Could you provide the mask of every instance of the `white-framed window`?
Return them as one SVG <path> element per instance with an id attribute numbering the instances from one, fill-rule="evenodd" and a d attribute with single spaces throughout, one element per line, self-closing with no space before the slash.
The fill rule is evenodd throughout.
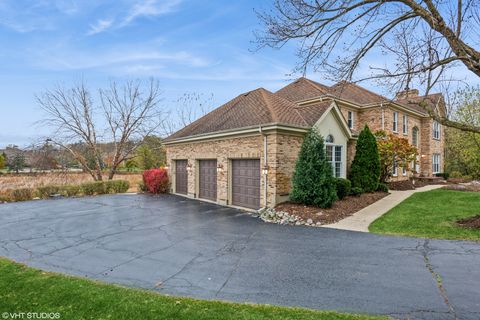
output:
<path id="1" fill-rule="evenodd" d="M 441 128 L 440 124 L 437 121 L 433 121 L 433 139 L 440 140 L 440 132 Z"/>
<path id="2" fill-rule="evenodd" d="M 441 155 L 438 153 L 434 153 L 432 157 L 432 170 L 434 174 L 436 173 L 440 173 L 441 163 Z"/>
<path id="3" fill-rule="evenodd" d="M 408 167 L 404 166 L 402 168 L 402 174 L 403 176 L 407 176 L 407 168 Z"/>
<path id="4" fill-rule="evenodd" d="M 398 175 L 398 164 L 396 160 L 394 160 L 393 165 L 393 170 L 392 175 L 395 177 L 399 176 Z"/>
<path id="5" fill-rule="evenodd" d="M 326 153 L 327 161 L 331 164 L 332 168 L 333 175 L 336 177 L 341 177 L 342 175 L 342 167 L 343 151 L 343 147 L 340 145 L 335 145 L 334 143 L 334 139 L 332 135 L 328 135 L 325 141 L 326 141 Z"/>
<path id="6" fill-rule="evenodd" d="M 412 145 L 416 146 L 417 148 L 418 146 L 419 140 L 418 133 L 419 135 L 419 131 L 418 127 L 415 126 L 412 130 Z"/>
<path id="7" fill-rule="evenodd" d="M 353 129 L 354 123 L 354 115 L 353 111 L 349 111 L 347 112 L 347 116 L 348 120 L 347 118 L 348 127 L 351 129 Z"/>
<path id="8" fill-rule="evenodd" d="M 398 132 L 398 112 L 393 112 L 393 126 L 392 128 L 393 132 Z"/>
<path id="9" fill-rule="evenodd" d="M 403 134 L 408 134 L 408 115 L 403 115 Z"/>

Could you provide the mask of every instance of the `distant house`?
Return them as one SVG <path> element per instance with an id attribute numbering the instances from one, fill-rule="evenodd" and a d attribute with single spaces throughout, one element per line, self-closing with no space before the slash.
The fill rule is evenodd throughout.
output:
<path id="1" fill-rule="evenodd" d="M 426 97 L 420 97 L 417 90 L 400 91 L 393 101 L 350 82 L 341 82 L 329 87 L 305 78 L 301 78 L 274 93 L 262 88 L 242 94 L 165 139 L 168 163 L 172 180 L 172 192 L 190 197 L 208 200 L 223 204 L 255 209 L 265 206 L 273 206 L 288 199 L 296 159 L 305 134 L 312 126 L 325 138 L 327 156 L 336 177 L 346 177 L 354 154 L 358 132 L 367 124 L 373 131 L 384 130 L 408 139 L 411 144 L 417 146 L 419 155 L 415 169 L 421 176 L 430 176 L 443 170 L 444 138 L 442 126 L 432 119 L 418 103 L 424 100 L 441 113 L 446 112 L 441 94 L 433 94 Z M 393 173 L 396 180 L 408 179 L 411 172 L 406 168 L 396 167 Z"/>

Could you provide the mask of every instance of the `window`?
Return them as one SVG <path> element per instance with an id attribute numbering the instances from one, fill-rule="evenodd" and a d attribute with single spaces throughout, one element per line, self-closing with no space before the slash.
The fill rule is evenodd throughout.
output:
<path id="1" fill-rule="evenodd" d="M 353 129 L 354 120 L 354 116 L 352 111 L 348 111 L 348 120 L 347 118 L 348 123 L 348 127 L 351 129 Z"/>
<path id="2" fill-rule="evenodd" d="M 398 112 L 393 112 L 393 132 L 398 132 Z"/>
<path id="3" fill-rule="evenodd" d="M 403 134 L 408 134 L 408 115 L 403 115 Z"/>
<path id="4" fill-rule="evenodd" d="M 393 171 L 392 173 L 394 177 L 398 176 L 398 164 L 396 160 L 394 160 L 393 165 Z"/>
<path id="5" fill-rule="evenodd" d="M 407 168 L 408 167 L 404 166 L 402 168 L 402 175 L 405 176 L 407 175 Z"/>
<path id="6" fill-rule="evenodd" d="M 326 140 L 326 153 L 327 161 L 331 164 L 332 168 L 333 174 L 336 177 L 341 177 L 342 175 L 342 162 L 343 154 L 342 156 L 343 149 L 341 145 L 334 145 L 333 142 L 334 141 L 333 136 L 329 135 Z"/>
<path id="7" fill-rule="evenodd" d="M 440 124 L 436 121 L 434 121 L 433 124 L 433 138 L 437 140 L 441 139 L 440 138 Z"/>
<path id="8" fill-rule="evenodd" d="M 419 147 L 418 146 L 418 135 L 419 131 L 418 127 L 414 127 L 412 130 L 412 145 Z"/>
<path id="9" fill-rule="evenodd" d="M 436 153 L 438 154 L 433 154 L 432 165 L 432 170 L 434 174 L 440 172 L 440 154 Z"/>

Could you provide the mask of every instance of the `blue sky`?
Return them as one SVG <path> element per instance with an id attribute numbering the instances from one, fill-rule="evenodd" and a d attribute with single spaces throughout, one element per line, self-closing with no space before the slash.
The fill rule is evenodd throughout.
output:
<path id="1" fill-rule="evenodd" d="M 292 46 L 287 46 L 281 50 L 265 49 L 259 52 L 252 52 L 253 31 L 260 26 L 253 9 L 267 9 L 272 1 L 178 0 L 111 0 L 95 1 L 73 0 L 0 0 L 0 116 L 0 148 L 11 143 L 25 145 L 43 135 L 49 133 L 47 129 L 33 124 L 43 116 L 35 101 L 35 94 L 59 84 L 69 86 L 82 80 L 93 89 L 106 86 L 110 80 L 119 80 L 156 77 L 160 82 L 163 92 L 165 109 L 174 108 L 176 100 L 185 92 L 194 92 L 213 95 L 215 105 L 219 105 L 241 93 L 259 87 L 276 90 L 293 78 L 289 75 L 295 66 L 296 58 Z M 321 75 L 309 74 L 311 78 L 321 81 Z"/>

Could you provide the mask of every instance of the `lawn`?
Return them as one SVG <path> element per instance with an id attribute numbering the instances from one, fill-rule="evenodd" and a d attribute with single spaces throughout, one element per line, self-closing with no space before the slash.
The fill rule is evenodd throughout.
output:
<path id="1" fill-rule="evenodd" d="M 370 232 L 384 234 L 444 239 L 467 240 L 480 240 L 480 229 L 467 228 L 457 225 L 456 221 L 473 216 L 480 215 L 480 192 L 470 192 L 438 189 L 432 191 L 416 193 L 373 222 L 369 227 Z"/>
<path id="2" fill-rule="evenodd" d="M 358 315 L 353 315 L 293 308 L 199 300 L 161 295 L 150 291 L 127 288 L 119 286 L 105 284 L 89 280 L 41 271 L 0 258 L 0 311 L 2 315 L 6 312 L 33 312 L 60 313 L 60 319 L 286 319 L 375 320 L 389 318 Z"/>

